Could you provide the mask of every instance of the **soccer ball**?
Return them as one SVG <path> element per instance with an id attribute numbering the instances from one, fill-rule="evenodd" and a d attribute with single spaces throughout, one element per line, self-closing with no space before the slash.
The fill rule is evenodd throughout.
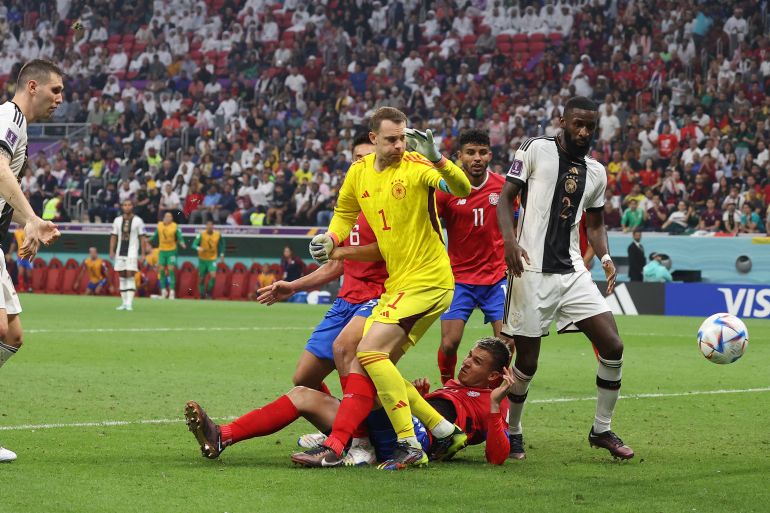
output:
<path id="1" fill-rule="evenodd" d="M 704 320 L 698 331 L 698 345 L 705 358 L 714 363 L 721 364 L 729 364 L 741 358 L 747 347 L 749 338 L 747 329 L 744 323 L 737 317 L 727 313 L 717 313 Z"/>

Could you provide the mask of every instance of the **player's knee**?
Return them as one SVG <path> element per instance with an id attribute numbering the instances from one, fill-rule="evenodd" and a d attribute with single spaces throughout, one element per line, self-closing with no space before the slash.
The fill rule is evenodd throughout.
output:
<path id="1" fill-rule="evenodd" d="M 608 360 L 618 360 L 622 359 L 624 348 L 624 344 L 618 335 L 610 337 L 604 341 L 601 348 L 598 348 L 601 357 Z"/>
<path id="2" fill-rule="evenodd" d="M 313 395 L 319 391 L 303 386 L 294 386 L 286 395 L 292 402 L 299 411 L 302 411 L 309 401 L 313 401 Z"/>
<path id="3" fill-rule="evenodd" d="M 460 344 L 460 340 L 456 340 L 452 337 L 442 336 L 441 343 L 441 349 L 444 354 L 448 355 L 452 355 L 457 353 L 458 348 Z"/>

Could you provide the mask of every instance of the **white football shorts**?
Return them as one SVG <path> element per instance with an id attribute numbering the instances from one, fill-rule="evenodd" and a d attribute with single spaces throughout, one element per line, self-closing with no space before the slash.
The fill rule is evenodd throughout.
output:
<path id="1" fill-rule="evenodd" d="M 502 334 L 509 336 L 540 337 L 548 335 L 551 323 L 556 320 L 558 333 L 577 330 L 574 324 L 580 321 L 611 310 L 606 301 L 591 278 L 590 274 L 587 270 L 566 274 L 547 274 L 524 270 L 520 279 L 509 275 L 507 289 L 507 297 Z"/>
<path id="2" fill-rule="evenodd" d="M 3 252 L 0 249 L 0 288 L 2 289 L 0 292 L 0 309 L 4 309 L 7 315 L 13 315 L 21 313 L 22 310 L 18 296 L 9 273 L 8 272 Z"/>
<path id="3" fill-rule="evenodd" d="M 134 256 L 116 256 L 115 260 L 114 271 L 129 271 L 138 272 L 138 258 Z"/>

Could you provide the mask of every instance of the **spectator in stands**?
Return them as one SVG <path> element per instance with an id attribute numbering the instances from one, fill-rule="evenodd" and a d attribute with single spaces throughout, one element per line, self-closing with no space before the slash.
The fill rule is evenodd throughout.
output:
<path id="1" fill-rule="evenodd" d="M 281 262 L 281 266 L 283 274 L 282 280 L 291 282 L 301 277 L 304 272 L 305 264 L 299 257 L 295 255 L 293 249 L 289 246 L 284 246 Z"/>
<path id="2" fill-rule="evenodd" d="M 698 229 L 701 230 L 711 232 L 719 232 L 721 228 L 722 218 L 722 214 L 716 207 L 716 203 L 713 197 L 709 197 L 706 202 L 706 207 L 702 212 L 700 216 L 700 223 Z"/>
<path id="3" fill-rule="evenodd" d="M 43 207 L 42 219 L 55 222 L 69 222 L 70 219 L 64 207 L 64 192 L 56 185 L 52 197 L 46 201 Z"/>
<path id="4" fill-rule="evenodd" d="M 209 221 L 216 222 L 214 215 L 215 210 L 221 198 L 218 187 L 215 185 L 210 185 L 202 201 L 189 215 L 189 220 L 190 224 L 204 224 Z"/>
<path id="5" fill-rule="evenodd" d="M 623 232 L 630 232 L 641 226 L 644 220 L 644 212 L 638 208 L 638 201 L 635 199 L 630 199 L 629 206 L 623 214 L 621 221 Z"/>
<path id="6" fill-rule="evenodd" d="M 182 209 L 182 204 L 180 195 L 175 191 L 171 182 L 166 182 L 163 186 L 163 193 L 162 191 L 159 207 L 159 221 L 167 211 L 176 217 Z"/>
<path id="7" fill-rule="evenodd" d="M 268 209 L 266 215 L 266 224 L 275 225 L 282 225 L 290 205 L 291 199 L 291 195 L 290 194 L 282 183 L 277 183 L 276 182 L 272 200 L 268 202 Z"/>
<path id="8" fill-rule="evenodd" d="M 740 231 L 741 223 L 741 214 L 736 209 L 736 203 L 727 200 L 725 211 L 722 218 L 723 230 L 726 233 L 735 235 Z"/>
<path id="9" fill-rule="evenodd" d="M 680 234 L 685 232 L 688 226 L 688 204 L 684 201 L 679 201 L 677 205 L 677 209 L 671 213 L 665 223 L 661 227 L 662 230 L 674 234 Z"/>
<path id="10" fill-rule="evenodd" d="M 757 212 L 753 211 L 751 207 L 748 203 L 744 203 L 741 212 L 740 227 L 739 229 L 740 233 L 758 233 L 764 231 L 764 227 L 762 223 L 762 218 Z"/>

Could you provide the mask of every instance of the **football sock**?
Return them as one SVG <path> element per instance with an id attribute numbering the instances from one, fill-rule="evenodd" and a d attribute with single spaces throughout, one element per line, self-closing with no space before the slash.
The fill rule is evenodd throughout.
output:
<path id="1" fill-rule="evenodd" d="M 440 378 L 443 385 L 449 380 L 454 378 L 455 371 L 457 360 L 456 352 L 454 355 L 446 355 L 440 347 L 438 353 L 438 365 L 440 372 Z"/>
<path id="2" fill-rule="evenodd" d="M 175 290 L 176 284 L 175 271 L 172 267 L 168 272 L 168 277 L 169 289 L 171 290 Z"/>
<path id="3" fill-rule="evenodd" d="M 338 375 L 341 387 L 342 392 L 343 390 L 343 394 L 345 393 L 347 385 L 348 377 L 347 375 L 343 376 L 344 375 Z"/>
<path id="4" fill-rule="evenodd" d="M 131 306 L 134 298 L 136 287 L 135 277 L 131 276 L 131 277 L 126 278 L 126 302 L 127 306 Z"/>
<path id="5" fill-rule="evenodd" d="M 120 278 L 119 276 L 119 282 L 120 292 L 123 304 L 126 305 L 128 300 L 127 297 L 127 291 L 128 287 L 126 278 L 121 276 Z"/>
<path id="6" fill-rule="evenodd" d="M 377 394 L 391 422 L 399 440 L 409 439 L 412 446 L 411 438 L 419 446 L 415 436 L 409 399 L 405 385 L 405 381 L 389 357 L 388 353 L 376 351 L 362 351 L 357 353 L 358 358 L 377 389 Z"/>
<path id="7" fill-rule="evenodd" d="M 205 288 L 205 282 L 201 281 L 199 284 L 199 293 L 201 298 L 204 298 L 206 294 L 205 293 L 206 289 Z"/>
<path id="8" fill-rule="evenodd" d="M 438 438 L 444 438 L 451 435 L 454 431 L 454 425 L 448 421 L 423 398 L 412 384 L 408 381 L 404 379 L 407 393 L 412 414 L 416 417 L 430 430 L 432 434 Z"/>
<path id="9" fill-rule="evenodd" d="M 207 292 L 209 292 L 209 293 L 213 290 L 215 282 L 215 279 L 213 275 L 209 278 L 207 286 Z"/>
<path id="10" fill-rule="evenodd" d="M 269 435 L 278 431 L 290 424 L 299 417 L 299 412 L 288 396 L 284 395 L 274 401 L 242 416 L 230 423 L 220 427 L 222 442 L 227 445 L 251 438 Z"/>
<path id="11" fill-rule="evenodd" d="M 366 376 L 352 372 L 348 377 L 342 401 L 336 414 L 331 433 L 324 443 L 324 445 L 334 450 L 336 454 L 341 455 L 345 447 L 352 437 L 358 426 L 366 419 L 374 404 L 376 390 L 371 380 Z"/>
<path id="12" fill-rule="evenodd" d="M 18 350 L 18 348 L 0 342 L 0 367 L 2 367 L 6 361 L 12 357 Z"/>
<path id="13" fill-rule="evenodd" d="M 320 391 L 327 395 L 332 395 L 330 390 L 327 385 L 323 382 L 322 381 L 318 389 Z"/>
<path id="14" fill-rule="evenodd" d="M 617 360 L 608 360 L 598 356 L 599 362 L 596 381 L 597 387 L 597 405 L 593 429 L 596 434 L 610 430 L 611 421 L 621 385 L 622 364 L 623 362 L 622 358 Z"/>
<path id="15" fill-rule="evenodd" d="M 161 290 L 168 287 L 167 286 L 167 273 L 162 267 L 159 273 L 159 281 Z"/>
<path id="16" fill-rule="evenodd" d="M 509 403 L 509 412 L 508 416 L 509 434 L 522 434 L 521 419 L 524 405 L 528 392 L 529 387 L 532 377 L 523 373 L 513 366 L 512 371 L 515 377 L 515 381 L 508 395 Z"/>

